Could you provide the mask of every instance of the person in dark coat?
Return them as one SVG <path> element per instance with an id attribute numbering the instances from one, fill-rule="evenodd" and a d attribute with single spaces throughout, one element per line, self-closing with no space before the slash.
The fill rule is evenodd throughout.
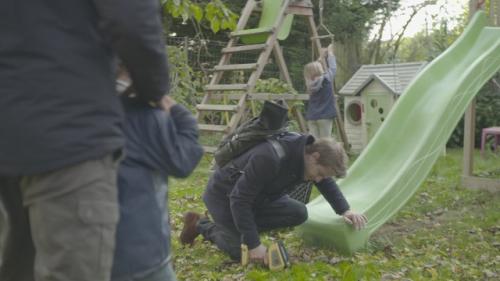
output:
<path id="1" fill-rule="evenodd" d="M 125 110 L 125 123 L 124 130 L 126 142 L 125 148 L 126 156 L 120 165 L 118 173 L 118 182 L 120 209 L 120 219 L 117 229 L 117 239 L 111 281 L 175 281 L 176 279 L 172 264 L 170 249 L 170 227 L 168 213 L 168 176 L 186 177 L 193 171 L 203 155 L 203 148 L 198 142 L 198 130 L 197 123 L 190 111 L 169 96 L 165 96 L 161 101 L 163 109 L 159 108 L 152 108 L 134 98 L 126 97 L 122 98 Z"/>
<path id="2" fill-rule="evenodd" d="M 123 109 L 115 90 L 115 59 L 118 55 L 130 71 L 139 98 L 148 104 L 157 105 L 168 91 L 169 81 L 159 2 L 155 0 L 90 1 L 82 0 L 20 1 L 2 0 L 0 6 L 0 199 L 8 218 L 0 221 L 0 237 L 6 237 L 5 247 L 1 249 L 0 281 L 75 281 L 79 280 L 108 281 L 111 275 L 115 242 L 115 233 L 119 212 L 116 182 L 117 168 L 124 142 L 123 133 Z"/>
<path id="3" fill-rule="evenodd" d="M 343 177 L 346 172 L 347 156 L 341 146 L 332 139 L 323 139 L 315 140 L 313 136 L 289 133 L 279 138 L 279 149 L 271 142 L 266 141 L 256 146 L 222 167 L 217 169 L 210 179 L 203 195 L 203 199 L 213 222 L 206 217 L 194 212 L 187 212 L 184 217 L 184 226 L 180 237 L 182 244 L 192 244 L 199 233 L 205 238 L 214 243 L 234 260 L 241 259 L 240 244 L 247 244 L 251 260 L 264 261 L 266 248 L 260 241 L 259 232 L 298 225 L 307 220 L 307 209 L 303 203 L 290 198 L 287 194 L 294 186 L 305 181 L 314 181 L 317 187 L 336 213 L 342 216 L 357 229 L 364 227 L 366 220 L 365 216 L 351 211 L 347 202 L 332 177 Z"/>

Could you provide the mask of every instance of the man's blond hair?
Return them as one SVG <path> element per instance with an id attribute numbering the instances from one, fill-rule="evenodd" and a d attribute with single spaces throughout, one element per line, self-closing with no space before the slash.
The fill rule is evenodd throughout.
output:
<path id="1" fill-rule="evenodd" d="M 321 166 L 332 169 L 334 173 L 335 177 L 340 178 L 345 177 L 348 163 L 348 157 L 345 151 L 341 145 L 332 138 L 319 138 L 321 139 L 316 139 L 314 143 L 305 146 L 305 151 L 307 154 L 311 154 L 315 152 L 318 152 L 320 156 L 319 157 L 318 162 Z"/>

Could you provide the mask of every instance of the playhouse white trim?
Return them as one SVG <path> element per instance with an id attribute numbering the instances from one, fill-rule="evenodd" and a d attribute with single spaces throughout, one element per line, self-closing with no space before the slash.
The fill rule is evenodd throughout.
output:
<path id="1" fill-rule="evenodd" d="M 403 92 L 413 79 L 425 66 L 426 62 L 414 62 L 410 63 L 371 65 L 363 65 L 339 91 L 339 95 L 344 98 L 344 121 L 347 138 L 353 152 L 358 153 L 366 146 L 373 135 L 385 118 L 397 99 Z M 353 120 L 354 117 L 360 120 Z M 358 112 L 360 106 L 361 112 Z"/>

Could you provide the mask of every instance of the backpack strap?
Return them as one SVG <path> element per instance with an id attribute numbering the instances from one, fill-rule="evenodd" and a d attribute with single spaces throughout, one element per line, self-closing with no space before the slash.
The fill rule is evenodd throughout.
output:
<path id="1" fill-rule="evenodd" d="M 283 147 L 279 142 L 279 141 L 273 138 L 270 138 L 266 140 L 270 143 L 277 154 L 279 158 L 280 161 L 285 158 L 286 154 L 285 151 Z"/>

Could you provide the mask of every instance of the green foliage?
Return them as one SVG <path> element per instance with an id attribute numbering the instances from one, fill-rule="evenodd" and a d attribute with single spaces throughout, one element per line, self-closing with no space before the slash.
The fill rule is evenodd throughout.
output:
<path id="1" fill-rule="evenodd" d="M 418 33 L 413 37 L 403 39 L 400 46 L 399 51 L 396 55 L 395 61 L 400 62 L 431 61 L 447 49 L 459 36 L 463 30 L 464 25 L 460 25 L 450 30 L 446 22 L 442 21 L 443 22 L 436 23 L 430 31 L 422 31 Z M 390 62 L 392 58 L 386 57 L 386 62 Z"/>
<path id="2" fill-rule="evenodd" d="M 211 28 L 214 33 L 216 33 L 221 29 L 225 29 L 234 30 L 236 27 L 236 22 L 239 16 L 228 9 L 224 5 L 220 0 L 216 0 L 211 2 L 206 5 L 205 10 L 205 15 L 210 23 Z"/>
<path id="3" fill-rule="evenodd" d="M 176 18 L 182 18 L 182 24 L 186 24 L 188 20 L 192 19 L 198 25 L 203 24 L 206 20 L 212 32 L 216 33 L 221 30 L 235 30 L 238 17 L 239 16 L 227 8 L 221 0 L 200 1 L 203 3 L 198 1 L 184 0 L 163 0 L 161 1 L 164 13 Z"/>
<path id="4" fill-rule="evenodd" d="M 281 80 L 274 78 L 271 78 L 267 79 L 261 79 L 257 80 L 255 88 L 255 92 L 260 93 L 267 93 L 282 94 L 280 93 L 296 94 L 297 92 L 287 83 Z"/>
<path id="5" fill-rule="evenodd" d="M 178 102 L 193 110 L 195 105 L 197 104 L 196 95 L 201 89 L 202 85 L 202 73 L 193 71 L 191 67 L 188 65 L 187 54 L 183 49 L 173 46 L 168 46 L 167 51 L 169 59 L 170 81 L 171 83 L 170 92 L 173 98 Z"/>
<path id="6" fill-rule="evenodd" d="M 244 268 L 237 263 L 232 262 L 214 246 L 199 237 L 193 247 L 181 247 L 177 238 L 182 228 L 182 213 L 188 210 L 205 211 L 201 196 L 211 172 L 209 168 L 210 158 L 204 159 L 202 163 L 187 180 L 170 179 L 170 211 L 173 231 L 172 238 L 175 269 L 179 280 L 257 280 L 261 281 L 274 280 L 326 280 L 498 280 L 500 264 L 498 256 L 500 228 L 500 194 L 466 189 L 459 185 L 462 165 L 462 150 L 448 150 L 447 154 L 439 158 L 428 177 L 416 193 L 394 218 L 381 227 L 370 239 L 368 248 L 349 257 L 343 257 L 332 250 L 307 247 L 295 232 L 288 230 L 276 231 L 261 235 L 265 244 L 271 237 L 283 240 L 290 254 L 292 266 L 284 271 L 271 272 L 260 266 L 254 265 Z M 476 174 L 488 174 L 500 180 L 500 154 L 488 153 L 484 159 L 480 158 L 476 150 Z M 318 195 L 316 189 L 314 195 Z"/>
<path id="7" fill-rule="evenodd" d="M 361 40 L 365 39 L 372 26 L 377 22 L 377 16 L 385 10 L 396 10 L 399 6 L 399 0 L 389 0 L 355 1 L 357 0 L 349 1 L 327 0 L 323 2 L 325 9 L 323 13 L 325 24 L 335 36 L 336 40 L 342 43 L 351 40 Z"/>

